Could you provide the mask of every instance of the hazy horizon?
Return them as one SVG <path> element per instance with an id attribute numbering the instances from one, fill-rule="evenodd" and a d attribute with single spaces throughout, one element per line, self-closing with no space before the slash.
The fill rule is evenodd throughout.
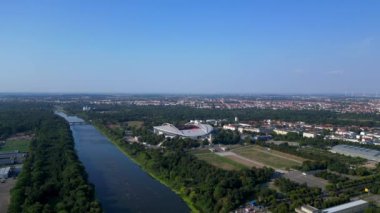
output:
<path id="1" fill-rule="evenodd" d="M 375 95 L 379 93 L 380 65 L 380 1 L 326 1 L 213 1 L 209 0 L 181 1 L 168 0 L 160 1 L 57 1 L 36 2 L 26 1 L 0 1 L 0 60 L 0 93 L 129 94 L 331 94 Z"/>

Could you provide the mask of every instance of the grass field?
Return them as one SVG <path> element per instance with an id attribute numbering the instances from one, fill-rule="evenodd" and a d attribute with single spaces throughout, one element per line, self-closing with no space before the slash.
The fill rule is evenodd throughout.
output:
<path id="1" fill-rule="evenodd" d="M 291 167 L 301 165 L 304 160 L 305 162 L 305 159 L 292 155 L 273 150 L 268 151 L 268 150 L 262 147 L 258 146 L 254 145 L 256 146 L 251 146 L 243 147 L 231 150 L 233 152 L 237 154 L 247 158 L 261 163 L 273 168 L 280 169 L 290 168 Z"/>
<path id="2" fill-rule="evenodd" d="M 195 154 L 196 157 L 207 162 L 212 165 L 219 168 L 227 170 L 239 170 L 245 168 L 249 168 L 239 163 L 228 158 L 219 156 L 213 153 L 202 153 L 200 154 Z"/>
<path id="3" fill-rule="evenodd" d="M 4 145 L 1 145 L 0 147 L 0 151 L 5 152 L 19 150 L 21 152 L 27 152 L 29 148 L 30 140 L 7 140 Z"/>

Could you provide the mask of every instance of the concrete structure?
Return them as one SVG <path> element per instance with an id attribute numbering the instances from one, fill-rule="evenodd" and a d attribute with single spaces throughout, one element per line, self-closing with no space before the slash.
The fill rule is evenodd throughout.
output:
<path id="1" fill-rule="evenodd" d="M 362 200 L 358 200 L 356 201 L 355 201 L 347 203 L 333 207 L 325 209 L 320 212 L 324 213 L 359 213 L 364 212 L 364 211 L 369 205 L 367 201 Z"/>
<path id="2" fill-rule="evenodd" d="M 10 171 L 10 167 L 6 167 L 4 168 L 0 168 L 0 179 L 7 179 L 9 177 Z"/>
<path id="3" fill-rule="evenodd" d="M 338 145 L 333 147 L 332 146 L 331 152 L 355 157 L 359 157 L 370 160 L 380 162 L 380 151 L 375 150 L 371 149 L 363 148 L 354 146 L 346 145 Z"/>
<path id="4" fill-rule="evenodd" d="M 166 123 L 160 126 L 157 126 L 153 127 L 154 133 L 159 135 L 163 135 L 170 138 L 177 137 L 196 139 L 209 139 L 209 136 L 213 130 L 213 127 L 210 125 L 201 123 L 197 121 L 193 121 L 188 123 L 181 127 L 177 127 L 171 124 L 167 123 Z"/>

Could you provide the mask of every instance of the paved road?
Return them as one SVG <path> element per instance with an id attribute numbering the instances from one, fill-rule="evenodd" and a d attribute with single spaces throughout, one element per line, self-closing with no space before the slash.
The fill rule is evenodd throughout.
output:
<path id="1" fill-rule="evenodd" d="M 284 174 L 284 177 L 294 182 L 296 182 L 300 184 L 306 183 L 309 187 L 317 187 L 323 189 L 321 190 L 325 190 L 325 187 L 327 184 L 329 182 L 321 178 L 316 177 L 309 173 L 305 173 L 306 175 L 303 174 L 303 172 L 294 170 L 295 171 L 289 171 L 288 173 Z"/>

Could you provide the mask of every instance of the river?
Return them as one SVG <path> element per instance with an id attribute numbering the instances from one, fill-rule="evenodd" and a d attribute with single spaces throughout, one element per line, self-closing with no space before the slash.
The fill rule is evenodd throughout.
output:
<path id="1" fill-rule="evenodd" d="M 178 213 L 190 211 L 185 202 L 176 194 L 167 187 L 150 176 L 124 154 L 92 125 L 71 125 L 71 128 L 75 143 L 75 148 L 78 156 L 89 176 L 89 180 L 95 187 L 97 200 L 99 200 L 105 212 L 114 213 L 123 212 L 153 212 Z M 77 117 L 69 116 L 63 113 L 57 113 L 69 122 L 80 122 L 84 120 Z"/>

